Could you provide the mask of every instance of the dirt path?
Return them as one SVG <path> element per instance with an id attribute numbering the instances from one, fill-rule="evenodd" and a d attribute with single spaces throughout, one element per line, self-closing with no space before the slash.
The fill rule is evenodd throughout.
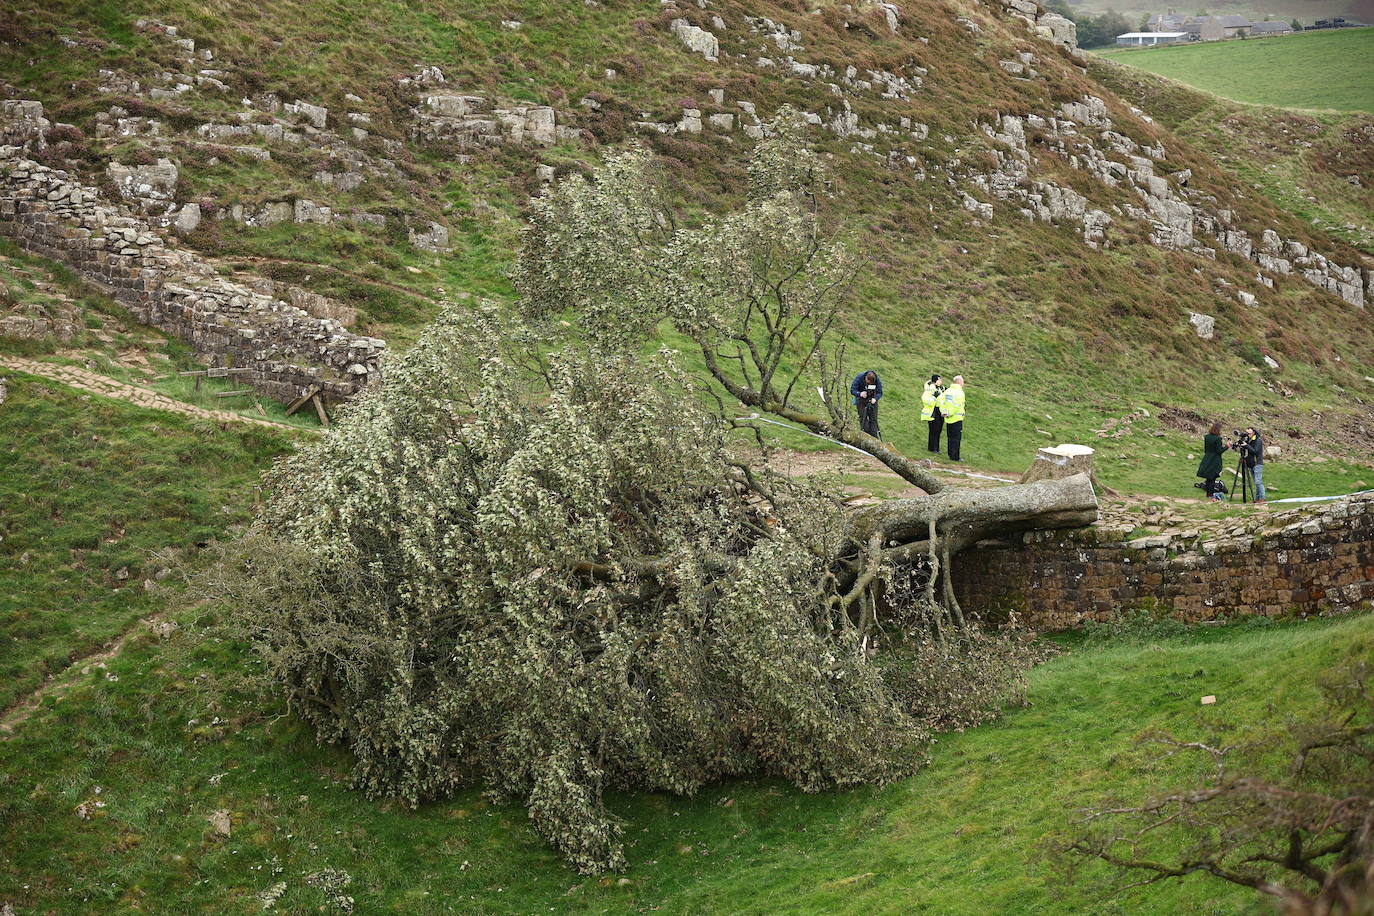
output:
<path id="1" fill-rule="evenodd" d="M 774 471 L 790 476 L 799 477 L 824 472 L 882 477 L 895 481 L 901 480 L 898 476 L 874 457 L 844 449 L 834 449 L 822 451 L 800 451 L 788 449 L 774 449 L 768 464 Z M 967 482 L 959 481 L 961 486 L 986 486 L 1016 482 L 1016 478 L 998 473 L 968 470 L 932 463 L 929 468 L 937 475 L 967 478 Z M 911 497 L 924 495 L 924 491 L 912 485 L 885 494 L 892 497 Z"/>
<path id="2" fill-rule="evenodd" d="M 165 635 L 175 628 L 175 622 L 165 622 L 160 613 L 140 620 L 104 646 L 89 654 L 78 658 L 61 671 L 51 677 L 35 690 L 20 700 L 0 715 L 0 741 L 7 741 L 16 728 L 33 715 L 39 708 L 46 697 L 53 696 L 60 700 L 76 681 L 96 669 L 106 669 L 106 663 L 120 653 L 129 639 L 139 634 L 145 628 L 149 631 Z"/>
<path id="3" fill-rule="evenodd" d="M 169 411 L 217 422 L 240 422 L 280 429 L 297 430 L 297 427 L 265 419 L 255 418 L 232 412 L 205 409 L 169 397 L 147 388 L 117 381 L 101 374 L 74 367 L 57 365 L 19 357 L 0 354 L 0 370 L 8 369 L 46 378 L 88 392 L 121 400 L 142 407 Z"/>

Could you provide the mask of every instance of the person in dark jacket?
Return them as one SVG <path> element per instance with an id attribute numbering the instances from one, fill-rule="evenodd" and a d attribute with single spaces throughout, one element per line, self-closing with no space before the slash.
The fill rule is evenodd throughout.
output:
<path id="1" fill-rule="evenodd" d="M 1265 443 L 1256 427 L 1246 427 L 1244 440 L 1246 448 L 1245 464 L 1251 470 L 1254 486 L 1254 504 L 1267 504 L 1265 487 L 1263 481 Z"/>
<path id="2" fill-rule="evenodd" d="M 883 394 L 882 383 L 877 373 L 871 369 L 858 374 L 851 384 L 851 391 L 857 410 L 862 431 L 876 439 L 881 439 L 878 421 L 878 402 Z"/>
<path id="3" fill-rule="evenodd" d="M 1204 447 L 1204 454 L 1197 470 L 1196 476 L 1205 480 L 1205 491 L 1211 499 L 1220 500 L 1221 496 L 1217 487 L 1217 481 L 1223 471 L 1223 454 L 1229 447 L 1221 440 L 1221 423 L 1213 423 L 1203 441 Z"/>

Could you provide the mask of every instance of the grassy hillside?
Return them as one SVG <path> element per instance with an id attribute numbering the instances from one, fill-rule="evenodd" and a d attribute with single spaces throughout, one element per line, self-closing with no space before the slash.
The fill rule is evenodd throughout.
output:
<path id="1" fill-rule="evenodd" d="M 1271 429 L 1293 458 L 1324 477 L 1320 489 L 1347 489 L 1371 475 L 1368 450 L 1355 447 L 1352 424 L 1368 423 L 1362 408 L 1336 390 L 1374 394 L 1374 330 L 1348 319 L 1348 305 L 1295 281 L 1260 293 L 1261 309 L 1240 306 L 1233 290 L 1254 288 L 1254 265 L 1223 257 L 1214 262 L 1150 246 L 1147 226 L 1118 218 L 1107 250 L 1088 250 L 1071 227 L 1027 223 L 1012 204 L 998 204 L 989 223 L 962 208 L 956 189 L 994 163 L 981 125 L 997 111 L 1050 113 L 1060 101 L 1107 92 L 1067 56 L 982 8 L 930 0 L 905 5 L 895 35 L 875 7 L 844 15 L 829 5 L 723 0 L 708 11 L 726 21 L 720 62 L 710 63 L 683 48 L 667 27 L 673 17 L 710 17 L 645 3 L 595 5 L 559 0 L 499 8 L 466 0 L 444 0 L 421 8 L 372 0 L 336 5 L 158 0 L 142 8 L 215 53 L 213 65 L 233 92 L 194 91 L 163 101 L 96 91 L 105 69 L 146 82 L 179 65 L 165 38 L 136 28 L 124 9 L 66 2 L 22 5 L 0 54 L 0 74 L 87 134 L 68 154 L 97 181 L 107 161 L 168 154 L 181 165 L 178 198 L 204 200 L 207 214 L 291 195 L 388 215 L 386 231 L 351 225 L 251 227 L 211 218 L 188 241 L 225 266 L 306 285 L 360 309 L 360 328 L 404 346 L 443 296 L 511 297 L 504 270 L 513 256 L 523 205 L 539 188 L 535 166 L 550 165 L 561 175 L 584 171 L 607 146 L 638 138 L 661 154 L 678 181 L 683 219 L 720 211 L 739 199 L 749 141 L 738 132 L 662 135 L 633 128 L 634 120 L 673 122 L 685 108 L 740 115 L 736 100 L 752 102 L 764 116 L 786 101 L 828 119 L 838 103 L 826 80 L 773 75 L 755 60 L 784 56 L 746 17 L 767 16 L 803 34 L 799 61 L 912 75 L 925 71 L 909 99 L 884 99 L 862 90 L 846 96 L 863 123 L 896 125 L 903 116 L 930 127 L 919 144 L 890 133 L 861 143 L 818 130 L 814 143 L 833 159 L 839 186 L 833 215 L 868 262 L 841 324 L 852 362 L 881 369 L 889 380 L 884 428 L 898 446 L 919 452 L 924 435 L 915 414 L 920 383 L 932 371 L 967 375 L 971 402 L 966 456 L 977 465 L 1019 471 L 1041 443 L 1087 439 L 1110 417 L 1174 407 Z M 266 162 L 189 136 L 199 124 L 229 121 L 243 98 L 265 91 L 328 105 L 334 120 L 347 110 L 369 114 L 371 135 L 357 149 L 398 169 L 395 179 L 370 179 L 352 192 L 333 192 L 311 181 L 314 172 L 340 168 L 333 149 L 271 146 L 258 137 L 232 141 L 271 152 Z M 412 142 L 412 90 L 402 91 L 396 79 L 423 64 L 441 65 L 451 87 L 553 105 L 585 134 L 549 148 L 468 149 Z M 1350 262 L 1358 253 L 1235 184 L 1211 156 L 1142 121 L 1112 99 L 1118 128 L 1169 149 L 1167 171 L 1192 170 L 1192 184 L 1239 212 L 1255 234 L 1268 225 Z M 1193 434 L 1153 428 L 1166 438 L 1135 439 L 1105 471 L 1111 483 L 1191 494 Z M 161 137 L 95 138 L 95 117 L 116 101 L 170 125 Z M 1107 208 L 1139 205 L 1135 195 L 1091 186 L 1051 154 L 1038 167 Z M 434 219 L 449 225 L 455 250 L 442 256 L 416 250 L 399 227 L 407 219 Z M 1193 310 L 1218 318 L 1217 338 L 1201 342 L 1186 322 Z M 1036 78 L 1016 79 L 997 63 L 1031 53 Z M 889 165 L 886 155 L 911 155 L 922 171 Z M 977 35 L 955 21 L 972 16 Z"/>
<path id="2" fill-rule="evenodd" d="M 1374 112 L 1374 28 L 1301 33 L 1287 36 L 1096 52 L 1101 56 L 1174 79 L 1224 98 L 1242 102 L 1292 108 Z"/>
<path id="3" fill-rule="evenodd" d="M 1121 62 L 1097 58 L 1090 67 L 1095 77 L 1160 121 L 1196 148 L 1207 151 L 1239 181 L 1258 189 L 1270 202 L 1366 253 L 1374 253 L 1374 182 L 1367 177 L 1374 174 L 1374 115 L 1360 112 L 1313 112 L 1235 103 Z"/>
<path id="4" fill-rule="evenodd" d="M 168 587 L 153 551 L 183 549 L 220 535 L 250 511 L 258 475 L 291 444 L 283 435 L 260 427 L 224 429 L 163 412 L 139 409 L 24 375 L 6 373 L 9 379 L 0 444 L 0 680 L 0 710 L 8 707 L 51 675 L 121 634 L 159 604 L 153 593 Z"/>
<path id="5" fill-rule="evenodd" d="M 586 880 L 565 869 L 529 829 L 522 809 L 491 804 L 473 792 L 410 812 L 388 801 L 368 801 L 342 784 L 350 763 L 233 686 L 247 659 L 230 646 L 181 634 L 166 644 L 141 636 L 95 677 L 81 678 L 61 702 L 51 702 L 0 748 L 0 898 L 23 912 L 257 913 L 264 893 L 276 893 L 280 912 L 338 911 L 334 886 L 367 913 L 674 912 L 1180 913 L 1251 913 L 1259 906 L 1250 892 L 1193 879 L 1105 899 L 1100 871 L 1067 888 L 1050 873 L 1041 844 L 1071 829 L 1075 810 L 1113 792 L 1131 793 L 1194 774 L 1137 754 L 1132 739 L 1149 728 L 1202 738 L 1225 732 L 1230 740 L 1267 733 L 1315 706 L 1317 676 L 1343 659 L 1374 652 L 1374 620 L 1367 616 L 1325 622 L 1233 628 L 1119 644 L 1078 645 L 1033 673 L 1029 708 L 1014 710 L 1000 723 L 940 738 L 928 769 L 887 789 L 805 796 L 784 785 L 746 781 L 714 786 L 693 800 L 654 795 L 613 798 L 612 806 L 625 820 L 630 867 L 625 874 Z M 227 811 L 232 834 L 218 838 L 206 819 Z M 1216 707 L 1199 708 L 1199 695 L 1219 695 Z"/>
<path id="6" fill-rule="evenodd" d="M 666 134 L 633 125 L 676 122 L 685 109 L 742 117 L 741 100 L 765 117 L 785 102 L 829 120 L 843 109 L 831 83 L 850 66 L 920 79 L 903 98 L 850 88 L 845 98 L 875 137 L 814 133 L 838 180 L 829 215 L 866 262 L 839 324 L 852 366 L 883 372 L 885 436 L 920 456 L 919 384 L 933 371 L 969 377 L 965 456 L 975 468 L 1021 471 L 1038 445 L 1077 440 L 1099 447 L 1102 481 L 1125 491 L 1191 496 L 1200 422 L 1258 423 L 1286 455 L 1265 473 L 1273 496 L 1338 493 L 1374 485 L 1374 328 L 1356 308 L 1291 276 L 1263 287 L 1252 262 L 1155 248 L 1134 191 L 1092 181 L 1028 129 L 1036 171 L 1114 215 L 1107 245 L 1087 248 L 1078 227 L 1026 221 L 1016 202 L 995 201 L 991 218 L 965 209 L 959 196 L 1000 164 L 984 128 L 1001 113 L 1050 115 L 1087 94 L 1105 98 L 1117 132 L 1140 146 L 1164 146 L 1160 175 L 1179 176 L 1254 235 L 1269 227 L 1353 265 L 1372 253 L 1370 180 L 1367 114 L 1271 115 L 1112 64 L 1080 61 L 971 0 L 904 1 L 895 33 L 878 6 L 794 0 L 719 0 L 667 9 L 652 0 L 435 0 L 421 4 L 379 0 L 150 0 L 134 9 L 112 0 L 15 0 L 0 23 L 0 97 L 39 98 L 69 130 L 43 157 L 109 192 L 105 166 L 167 156 L 180 167 L 176 201 L 200 201 L 208 218 L 185 242 L 227 274 L 268 276 L 332 296 L 359 310 L 358 328 L 403 349 L 443 299 L 507 301 L 523 211 L 548 165 L 561 177 L 588 172 L 611 146 L 638 139 L 658 153 L 674 180 L 681 220 L 727 211 L 742 195 L 749 142 L 740 130 Z M 1374 645 L 1372 618 L 1212 630 L 1140 644 L 1082 644 L 1034 672 L 1030 705 L 993 726 L 941 738 L 931 767 L 887 789 L 806 797 L 773 782 L 717 785 L 695 799 L 619 796 L 633 868 L 602 880 L 575 877 L 528 828 L 524 811 L 468 794 L 414 811 L 349 790 L 347 755 L 322 747 L 276 704 L 242 689 L 250 656 L 203 626 L 152 553 L 171 546 L 187 556 L 249 515 L 259 474 L 296 433 L 219 427 L 88 396 L 31 376 L 10 373 L 0 416 L 0 710 L 64 668 L 70 681 L 0 743 L 0 901 L 22 912 L 247 912 L 343 910 L 401 913 L 591 911 L 1248 913 L 1257 907 L 1250 893 L 1191 880 L 1104 901 L 1096 885 L 1059 886 L 1038 851 L 1043 838 L 1066 830 L 1074 809 L 1110 791 L 1134 792 L 1176 774 L 1134 757 L 1131 738 L 1143 730 L 1264 732 L 1313 706 L 1315 673 Z M 0 342 L 0 352 L 93 369 L 215 407 L 173 374 L 194 364 L 189 349 L 139 329 L 117 307 L 53 265 L 0 244 L 5 309 L 76 309 L 82 327 L 70 341 Z M 417 142 L 407 75 L 440 65 L 450 89 L 551 106 L 580 134 L 550 147 Z M 199 127 L 271 119 L 241 102 L 266 93 L 328 106 L 333 136 L 351 138 L 347 111 L 367 116 L 367 138 L 273 144 L 258 136 L 207 142 Z M 294 197 L 385 216 L 386 225 L 236 224 L 225 213 Z M 833 79 L 784 74 L 785 53 L 748 18 L 765 16 L 802 34 L 797 60 L 834 68 Z M 726 22 L 716 63 L 686 50 L 667 27 L 679 15 L 706 26 L 715 14 Z M 214 70 L 226 87 L 151 97 L 166 72 Z M 98 136 L 112 107 L 163 123 L 159 135 Z M 214 58 L 188 65 L 165 35 L 134 27 L 137 17 L 159 17 Z M 454 250 L 439 255 L 414 246 L 405 228 L 430 219 L 448 226 Z M 353 190 L 328 189 L 315 178 L 363 163 L 377 170 Z M 127 632 L 127 648 L 100 670 L 70 663 Z M 165 641 L 136 622 L 157 613 L 183 625 Z M 1218 319 L 1214 339 L 1200 340 L 1187 322 L 1193 310 Z M 232 834 L 219 838 L 207 818 L 227 811 Z M 898 127 L 904 117 L 930 128 L 923 140 Z M 1029 54 L 1034 77 L 1007 69 Z M 1197 707 L 1204 692 L 1223 697 L 1214 710 Z"/>

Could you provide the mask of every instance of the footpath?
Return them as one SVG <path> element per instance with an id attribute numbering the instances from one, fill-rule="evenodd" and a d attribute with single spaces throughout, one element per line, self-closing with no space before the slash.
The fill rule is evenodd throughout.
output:
<path id="1" fill-rule="evenodd" d="M 0 370 L 11 370 L 45 378 L 87 392 L 124 401 L 141 407 L 174 412 L 219 423 L 235 422 L 253 424 L 278 429 L 298 430 L 300 428 L 271 420 L 252 417 L 230 411 L 212 410 L 185 403 L 145 387 L 120 382 L 95 372 L 75 367 L 58 365 L 25 358 L 0 354 Z"/>

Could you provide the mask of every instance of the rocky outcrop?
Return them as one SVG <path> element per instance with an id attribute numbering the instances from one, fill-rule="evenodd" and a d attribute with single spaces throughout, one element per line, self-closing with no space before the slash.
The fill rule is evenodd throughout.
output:
<path id="1" fill-rule="evenodd" d="M 34 151 L 41 151 L 46 145 L 45 134 L 52 125 L 50 121 L 46 118 L 42 104 L 38 101 L 26 100 L 0 100 L 0 145 L 26 145 Z"/>
<path id="2" fill-rule="evenodd" d="M 1048 11 L 1032 0 L 1002 0 L 1003 9 L 1008 13 L 1025 21 L 1032 32 L 1045 39 L 1072 51 L 1077 51 L 1076 36 L 1076 26 L 1074 22 L 1059 14 Z"/>
<path id="3" fill-rule="evenodd" d="M 422 92 L 415 112 L 416 120 L 415 134 L 419 139 L 429 141 L 456 142 L 465 146 L 493 146 L 507 143 L 551 146 L 559 142 L 579 142 L 580 131 L 560 121 L 560 114 L 550 106 L 499 106 L 486 96 L 455 90 L 444 89 Z M 563 114 L 562 118 L 565 122 L 570 117 Z"/>
<path id="4" fill-rule="evenodd" d="M 174 199 L 179 176 L 177 165 L 165 158 L 159 158 L 155 164 L 128 166 L 115 162 L 108 163 L 107 174 L 125 201 L 146 212 L 165 210 Z"/>
<path id="5" fill-rule="evenodd" d="M 1023 202 L 1026 217 L 1051 222 L 1079 222 L 1086 242 L 1099 244 L 1113 218 L 1104 211 L 1090 208 L 1082 194 L 1032 176 L 1033 159 L 1026 137 L 1027 128 L 1036 132 L 1043 148 L 1058 154 L 1071 168 L 1089 173 L 1107 188 L 1131 188 L 1141 203 L 1117 208 L 1117 213 L 1149 225 L 1151 242 L 1160 247 L 1190 251 L 1208 258 L 1217 258 L 1217 249 L 1206 244 L 1209 236 L 1223 249 L 1255 263 L 1260 269 L 1259 282 L 1272 287 L 1274 275 L 1294 275 L 1361 308 L 1374 294 L 1366 274 L 1358 267 L 1341 265 L 1293 239 L 1285 239 L 1272 229 L 1264 229 L 1257 241 L 1236 224 L 1236 215 L 1227 209 L 1211 210 L 1216 202 L 1190 188 L 1190 170 L 1158 175 L 1155 163 L 1167 160 L 1163 147 L 1142 145 L 1116 130 L 1105 101 L 1090 95 L 1060 105 L 1054 114 L 1005 115 L 982 127 L 993 143 L 999 166 L 990 174 L 974 174 L 971 179 L 976 187 L 1000 199 Z"/>
<path id="6" fill-rule="evenodd" d="M 289 401 L 316 384 L 331 401 L 345 399 L 377 378 L 384 341 L 348 333 L 337 320 L 312 316 L 307 311 L 219 275 L 209 263 L 161 238 L 147 221 L 103 199 L 99 191 L 84 185 L 64 171 L 54 170 L 29 158 L 23 145 L 0 146 L 0 233 L 12 237 L 26 249 L 68 264 L 88 281 L 104 289 L 128 307 L 140 321 L 188 342 L 211 365 L 250 369 L 243 380 L 268 396 Z M 12 121 L 5 129 L 12 139 L 21 137 Z"/>
<path id="7" fill-rule="evenodd" d="M 700 53 L 706 60 L 714 62 L 718 60 L 719 48 L 717 37 L 712 33 L 693 25 L 684 19 L 674 19 L 670 24 L 670 29 L 687 48 L 696 53 Z"/>

